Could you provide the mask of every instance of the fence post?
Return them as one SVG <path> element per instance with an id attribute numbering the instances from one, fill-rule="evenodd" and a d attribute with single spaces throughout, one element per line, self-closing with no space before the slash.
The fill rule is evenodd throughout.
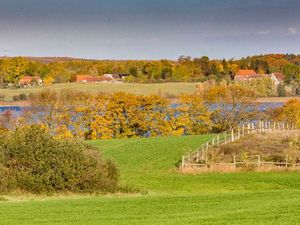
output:
<path id="1" fill-rule="evenodd" d="M 232 128 L 231 133 L 231 140 L 233 143 L 234 139 L 234 130 Z"/>
<path id="2" fill-rule="evenodd" d="M 214 146 L 215 142 L 215 138 L 213 138 L 212 141 L 212 146 Z"/>
<path id="3" fill-rule="evenodd" d="M 260 119 L 259 124 L 259 133 L 262 133 L 262 123 L 263 123 Z"/>
<path id="4" fill-rule="evenodd" d="M 288 155 L 286 155 L 286 162 L 285 167 L 288 168 Z"/>
<path id="5" fill-rule="evenodd" d="M 220 138 L 218 134 L 217 137 L 217 145 L 220 146 Z"/>
<path id="6" fill-rule="evenodd" d="M 233 163 L 236 168 L 236 157 L 237 156 L 233 155 Z"/>
<path id="7" fill-rule="evenodd" d="M 185 164 L 185 156 L 182 156 L 182 168 L 184 168 Z"/>
<path id="8" fill-rule="evenodd" d="M 237 130 L 237 138 L 239 141 L 240 137 L 240 127 L 238 127 Z"/>
<path id="9" fill-rule="evenodd" d="M 224 142 L 226 146 L 227 142 L 227 132 L 225 130 L 225 136 L 224 134 L 225 138 L 225 141 Z"/>
<path id="10" fill-rule="evenodd" d="M 258 156 L 258 166 L 262 165 L 261 164 L 261 158 L 259 154 Z"/>

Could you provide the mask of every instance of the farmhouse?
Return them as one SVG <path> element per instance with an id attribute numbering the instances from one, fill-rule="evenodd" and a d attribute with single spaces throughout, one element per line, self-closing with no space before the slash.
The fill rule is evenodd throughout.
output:
<path id="1" fill-rule="evenodd" d="M 262 74 L 258 74 L 253 70 L 239 70 L 236 74 L 234 78 L 235 81 L 243 81 L 259 78 L 263 78 L 268 77 L 268 75 Z"/>
<path id="2" fill-rule="evenodd" d="M 101 76 L 82 75 L 77 75 L 76 78 L 76 82 L 79 83 L 96 83 L 111 82 L 115 82 L 113 83 L 119 82 L 123 82 L 125 77 L 129 75 L 126 74 L 105 74 Z"/>
<path id="3" fill-rule="evenodd" d="M 116 81 L 122 81 L 128 76 L 130 75 L 128 74 L 104 74 L 103 76 L 111 78 Z"/>
<path id="4" fill-rule="evenodd" d="M 276 72 L 269 74 L 258 74 L 253 70 L 239 70 L 236 74 L 234 78 L 235 81 L 245 81 L 260 78 L 269 78 L 273 81 L 276 86 L 284 82 L 285 78 L 284 74 L 280 72 Z"/>
<path id="5" fill-rule="evenodd" d="M 19 80 L 19 85 L 22 86 L 30 86 L 39 85 L 39 86 L 43 85 L 43 83 L 42 79 L 38 76 L 25 76 Z"/>
<path id="6" fill-rule="evenodd" d="M 98 77 L 100 76 L 83 75 L 77 75 L 76 78 L 76 82 L 79 83 L 93 83 L 106 82 L 110 82 L 114 79 L 107 77 L 102 76 Z"/>
<path id="7" fill-rule="evenodd" d="M 281 83 L 284 83 L 285 79 L 285 77 L 283 73 L 279 72 L 275 72 L 271 74 L 270 75 L 270 76 L 276 86 L 277 86 Z"/>

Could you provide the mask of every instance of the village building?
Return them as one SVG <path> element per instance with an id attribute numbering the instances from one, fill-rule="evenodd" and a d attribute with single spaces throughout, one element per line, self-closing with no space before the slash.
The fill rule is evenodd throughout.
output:
<path id="1" fill-rule="evenodd" d="M 111 78 L 116 81 L 123 81 L 126 77 L 130 75 L 131 74 L 104 74 L 103 76 Z"/>
<path id="2" fill-rule="evenodd" d="M 275 72 L 270 75 L 272 76 L 270 76 L 276 86 L 278 86 L 280 84 L 284 83 L 285 79 L 285 77 L 283 73 L 279 72 Z"/>
<path id="3" fill-rule="evenodd" d="M 285 78 L 284 74 L 280 72 L 276 72 L 269 74 L 258 74 L 253 70 L 239 70 L 236 74 L 234 78 L 235 81 L 244 81 L 261 78 L 269 78 L 274 82 L 275 86 L 278 86 L 279 84 L 284 82 Z"/>
<path id="4" fill-rule="evenodd" d="M 112 82 L 114 79 L 110 77 L 100 76 L 83 75 L 77 75 L 76 78 L 76 82 L 79 83 L 95 83 L 108 82 Z"/>
<path id="5" fill-rule="evenodd" d="M 44 84 L 43 83 L 42 79 L 38 76 L 26 76 L 22 77 L 19 81 L 19 86 L 32 86 L 36 85 L 40 86 Z"/>
<path id="6" fill-rule="evenodd" d="M 126 74 L 105 74 L 101 76 L 82 75 L 77 75 L 76 78 L 76 82 L 79 83 L 102 83 L 109 82 L 114 83 L 123 82 L 126 76 L 129 76 Z"/>
<path id="7" fill-rule="evenodd" d="M 253 79 L 262 78 L 266 77 L 267 76 L 258 74 L 253 70 L 239 70 L 236 74 L 234 78 L 235 81 L 245 81 Z"/>

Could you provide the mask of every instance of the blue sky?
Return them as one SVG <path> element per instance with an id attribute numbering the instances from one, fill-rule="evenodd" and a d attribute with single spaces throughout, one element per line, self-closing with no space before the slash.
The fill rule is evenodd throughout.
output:
<path id="1" fill-rule="evenodd" d="M 64 56 L 103 59 L 157 59 L 164 58 L 175 59 L 182 55 L 189 55 L 194 57 L 206 55 L 212 58 L 239 58 L 243 56 L 265 53 L 300 53 L 300 0 L 160 0 L 22 0 L 0 0 L 0 55 L 47 56 Z"/>

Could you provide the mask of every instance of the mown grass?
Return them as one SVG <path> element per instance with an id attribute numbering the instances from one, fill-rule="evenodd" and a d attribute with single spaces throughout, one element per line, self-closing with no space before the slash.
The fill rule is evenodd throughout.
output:
<path id="1" fill-rule="evenodd" d="M 111 93 L 119 91 L 127 92 L 140 95 L 158 94 L 167 95 L 177 95 L 183 93 L 194 93 L 196 90 L 196 83 L 189 83 L 180 82 L 176 83 L 165 83 L 149 84 L 127 83 L 92 83 L 88 84 L 82 83 L 68 83 L 56 84 L 52 86 L 46 87 L 32 87 L 17 89 L 0 89 L 0 93 L 5 95 L 5 100 L 10 101 L 14 95 L 18 95 L 22 93 L 28 94 L 32 93 L 36 93 L 42 90 L 48 89 L 58 91 L 66 89 L 72 89 L 80 91 L 86 91 L 92 93 L 102 92 L 107 93 Z"/>
<path id="2" fill-rule="evenodd" d="M 102 150 L 104 157 L 113 159 L 119 166 L 122 184 L 138 186 L 150 192 L 145 195 L 137 195 L 90 197 L 67 199 L 56 199 L 40 201 L 36 200 L 18 202 L 10 201 L 0 202 L 0 224 L 129 224 L 179 224 L 284 224 L 288 225 L 300 223 L 300 173 L 254 173 L 202 174 L 198 175 L 182 174 L 176 171 L 176 164 L 184 152 L 194 149 L 211 136 L 205 136 L 171 137 L 140 139 L 130 139 L 89 142 Z"/>

